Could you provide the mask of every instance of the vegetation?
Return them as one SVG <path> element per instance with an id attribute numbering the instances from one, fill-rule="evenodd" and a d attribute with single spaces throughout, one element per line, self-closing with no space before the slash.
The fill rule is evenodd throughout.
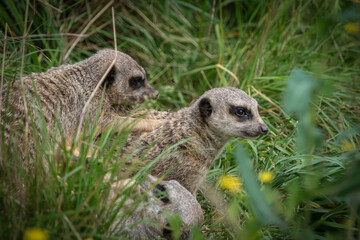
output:
<path id="1" fill-rule="evenodd" d="M 183 1 L 179 0 L 163 1 L 50 1 L 5 1 L 0 5 L 2 70 L 1 81 L 6 84 L 28 73 L 39 72 L 64 63 L 73 63 L 91 55 L 97 49 L 114 47 L 111 10 L 114 6 L 118 49 L 134 57 L 147 70 L 149 82 L 160 91 L 158 100 L 147 103 L 145 107 L 163 110 L 174 110 L 185 106 L 211 87 L 234 86 L 242 89 L 258 100 L 260 113 L 271 130 L 269 134 L 256 140 L 232 139 L 210 169 L 206 182 L 213 187 L 211 191 L 200 191 L 197 197 L 205 212 L 205 224 L 192 230 L 192 239 L 352 239 L 360 238 L 360 177 L 359 126 L 360 110 L 359 80 L 360 66 L 360 1 L 309 1 L 264 1 Z M 102 137 L 96 147 L 101 150 L 97 156 L 93 155 L 89 169 L 84 167 L 87 144 L 83 144 L 79 164 L 71 169 L 67 164 L 56 166 L 55 147 L 39 143 L 38 168 L 33 175 L 22 168 L 16 152 L 2 146 L 0 162 L 0 235 L 5 239 L 21 239 L 25 231 L 29 235 L 34 227 L 45 230 L 50 239 L 99 239 L 110 238 L 106 230 L 115 216 L 106 211 L 110 206 L 105 200 L 110 187 L 103 180 L 107 172 L 115 172 L 122 167 L 120 162 L 110 166 L 95 164 L 102 159 L 110 162 L 116 151 L 101 151 L 121 143 L 126 134 L 116 137 L 115 141 L 108 141 L 112 136 L 110 132 Z M 9 193 L 9 187 L 15 188 L 21 178 L 29 191 L 21 203 Z M 45 157 L 50 163 L 50 176 L 44 175 L 40 162 Z M 62 148 L 60 155 L 68 164 L 72 153 Z"/>

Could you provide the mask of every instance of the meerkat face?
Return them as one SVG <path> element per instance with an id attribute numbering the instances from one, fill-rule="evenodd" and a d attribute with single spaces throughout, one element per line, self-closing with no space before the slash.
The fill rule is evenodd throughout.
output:
<path id="1" fill-rule="evenodd" d="M 146 78 L 146 73 L 144 69 L 134 60 L 129 56 L 118 51 L 117 60 L 114 66 L 106 77 L 103 84 L 106 86 L 106 95 L 109 97 L 112 104 L 120 104 L 128 102 L 133 103 L 143 103 L 147 99 L 156 99 L 158 95 L 158 91 L 153 88 L 149 83 Z"/>
<path id="2" fill-rule="evenodd" d="M 239 89 L 231 87 L 224 87 L 222 88 L 216 88 L 206 92 L 198 101 L 198 105 L 201 118 L 208 124 L 210 128 L 221 135 L 229 137 L 238 137 L 254 139 L 261 135 L 265 135 L 268 131 L 268 128 L 260 116 L 258 110 L 258 102 L 243 91 Z"/>

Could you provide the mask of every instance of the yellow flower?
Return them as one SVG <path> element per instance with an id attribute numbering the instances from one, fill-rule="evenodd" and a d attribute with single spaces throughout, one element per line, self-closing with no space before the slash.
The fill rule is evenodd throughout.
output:
<path id="1" fill-rule="evenodd" d="M 238 177 L 229 175 L 223 175 L 220 179 L 219 183 L 219 187 L 223 189 L 227 189 L 235 193 L 236 192 L 240 191 L 242 187 L 242 185 L 241 181 Z"/>
<path id="2" fill-rule="evenodd" d="M 46 232 L 43 230 L 39 228 L 30 228 L 25 231 L 23 239 L 26 240 L 48 240 L 48 236 Z"/>
<path id="3" fill-rule="evenodd" d="M 347 141 L 342 141 L 341 143 L 341 147 L 343 151 L 351 151 L 355 149 L 356 147 L 354 143 Z"/>
<path id="4" fill-rule="evenodd" d="M 359 29 L 357 24 L 355 23 L 347 23 L 346 25 L 345 23 L 345 27 L 344 25 L 346 31 L 351 34 L 353 34 L 357 33 Z"/>
<path id="5" fill-rule="evenodd" d="M 261 171 L 259 175 L 259 179 L 262 183 L 266 183 L 271 182 L 274 178 L 275 177 L 273 172 L 267 171 Z"/>
<path id="6" fill-rule="evenodd" d="M 83 240 L 93 240 L 93 238 L 86 238 Z"/>

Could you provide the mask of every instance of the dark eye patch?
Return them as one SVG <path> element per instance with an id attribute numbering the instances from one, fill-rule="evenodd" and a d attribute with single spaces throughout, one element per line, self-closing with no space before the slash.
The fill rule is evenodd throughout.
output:
<path id="1" fill-rule="evenodd" d="M 164 186 L 160 184 L 157 184 L 153 190 L 154 195 L 158 198 L 164 203 L 166 203 L 164 204 L 170 203 L 170 198 L 169 200 L 168 195 Z"/>
<path id="2" fill-rule="evenodd" d="M 144 78 L 143 78 L 139 76 L 135 77 L 130 78 L 129 83 L 130 87 L 132 87 L 134 89 L 138 89 L 142 87 L 143 85 L 144 87 Z"/>
<path id="3" fill-rule="evenodd" d="M 236 116 L 239 120 L 243 121 L 248 120 L 252 118 L 252 114 L 250 110 L 245 107 L 237 106 L 230 105 L 230 109 L 229 110 L 230 114 L 232 114 Z"/>

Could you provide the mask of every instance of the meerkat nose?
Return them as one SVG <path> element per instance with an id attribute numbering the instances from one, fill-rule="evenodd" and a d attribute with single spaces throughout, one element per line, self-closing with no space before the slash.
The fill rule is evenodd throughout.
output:
<path id="1" fill-rule="evenodd" d="M 159 94 L 159 93 L 156 89 L 152 95 L 153 99 L 157 99 L 157 98 Z"/>
<path id="2" fill-rule="evenodd" d="M 265 125 L 261 125 L 260 128 L 260 133 L 263 135 L 267 134 L 268 130 L 268 129 L 267 125 L 263 124 Z"/>

